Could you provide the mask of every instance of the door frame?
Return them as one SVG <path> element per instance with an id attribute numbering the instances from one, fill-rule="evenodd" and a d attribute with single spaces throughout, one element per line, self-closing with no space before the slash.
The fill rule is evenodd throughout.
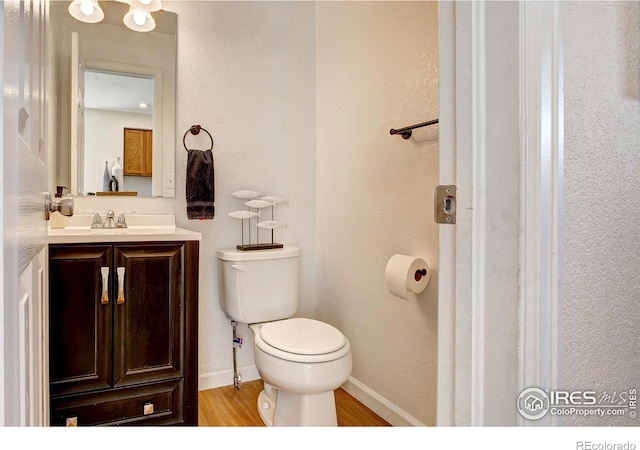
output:
<path id="1" fill-rule="evenodd" d="M 456 184 L 458 188 L 457 225 L 440 225 L 437 424 L 441 426 L 462 425 L 558 425 L 548 418 L 534 423 L 523 419 L 516 410 L 517 395 L 526 387 L 555 388 L 560 384 L 561 364 L 561 338 L 563 139 L 562 2 L 520 2 L 505 6 L 497 2 L 439 2 L 440 89 L 440 184 Z M 505 41 L 518 43 L 509 55 L 517 60 L 517 74 L 497 71 L 493 64 L 504 49 Z M 512 158 L 517 149 L 517 176 L 490 170 L 496 158 Z M 491 222 L 494 204 L 517 210 L 498 226 Z M 516 105 L 491 102 L 497 86 L 517 98 Z M 501 131 L 502 122 L 516 116 L 518 133 L 515 137 Z M 517 261 L 517 277 L 500 265 L 506 260 Z M 507 242 L 498 248 L 493 244 L 502 236 Z M 495 189 L 495 177 L 503 180 L 502 189 Z M 493 34 L 498 27 L 502 34 L 498 40 Z M 496 146 L 495 134 L 501 136 Z"/>

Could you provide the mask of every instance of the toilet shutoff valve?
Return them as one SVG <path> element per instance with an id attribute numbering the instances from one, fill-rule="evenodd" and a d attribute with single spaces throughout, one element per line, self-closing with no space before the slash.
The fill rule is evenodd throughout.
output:
<path id="1" fill-rule="evenodd" d="M 243 342 L 242 338 L 238 337 L 234 337 L 233 340 L 233 346 L 239 348 L 243 347 L 242 346 L 242 342 Z"/>

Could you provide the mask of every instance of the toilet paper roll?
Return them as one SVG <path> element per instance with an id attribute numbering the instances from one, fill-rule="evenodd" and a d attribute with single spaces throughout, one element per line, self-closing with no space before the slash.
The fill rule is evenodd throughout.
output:
<path id="1" fill-rule="evenodd" d="M 385 271 L 385 279 L 389 292 L 395 296 L 405 299 L 409 298 L 411 292 L 416 293 L 422 292 L 426 287 L 430 278 L 430 269 L 426 261 L 421 258 L 398 254 L 394 254 L 388 261 Z"/>

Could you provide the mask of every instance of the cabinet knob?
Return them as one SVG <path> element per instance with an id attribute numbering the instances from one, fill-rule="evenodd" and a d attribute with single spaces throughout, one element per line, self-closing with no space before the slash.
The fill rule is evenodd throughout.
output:
<path id="1" fill-rule="evenodd" d="M 154 413 L 154 407 L 153 403 L 149 402 L 143 405 L 143 415 L 150 415 Z"/>
<path id="2" fill-rule="evenodd" d="M 78 418 L 76 417 L 68 417 L 70 418 L 66 418 L 65 426 L 68 427 L 77 427 L 78 425 Z"/>

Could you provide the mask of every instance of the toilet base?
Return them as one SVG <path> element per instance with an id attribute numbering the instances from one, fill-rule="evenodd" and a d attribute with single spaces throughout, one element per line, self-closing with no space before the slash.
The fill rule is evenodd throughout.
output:
<path id="1" fill-rule="evenodd" d="M 298 395 L 275 389 L 265 383 L 265 389 L 259 394 L 257 404 L 259 415 L 266 426 L 337 426 L 337 418 L 334 391 L 310 395 Z"/>

